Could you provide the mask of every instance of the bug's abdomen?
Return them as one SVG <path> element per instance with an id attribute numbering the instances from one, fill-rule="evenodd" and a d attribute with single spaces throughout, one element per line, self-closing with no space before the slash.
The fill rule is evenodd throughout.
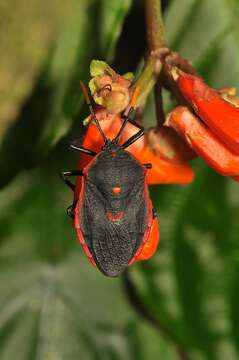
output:
<path id="1" fill-rule="evenodd" d="M 86 182 L 84 190 L 84 194 L 80 208 L 80 224 L 81 230 L 90 252 L 98 267 L 105 275 L 112 276 L 117 276 L 123 272 L 136 252 L 142 242 L 146 228 L 147 222 L 147 210 L 143 191 L 144 185 L 143 183 L 136 184 L 127 198 L 122 198 L 115 206 L 114 202 L 106 201 L 92 184 Z"/>
<path id="2" fill-rule="evenodd" d="M 112 277 L 117 276 L 123 272 L 128 265 L 136 249 L 136 244 L 140 244 L 143 234 L 141 233 L 129 233 L 124 226 L 113 226 L 111 224 L 107 226 L 107 231 L 101 232 L 101 231 L 96 234 L 92 234 L 93 252 L 93 256 L 99 268 L 104 274 Z"/>

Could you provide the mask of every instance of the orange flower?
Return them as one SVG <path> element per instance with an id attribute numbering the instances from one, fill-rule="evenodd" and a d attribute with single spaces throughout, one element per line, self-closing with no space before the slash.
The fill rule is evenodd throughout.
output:
<path id="1" fill-rule="evenodd" d="M 147 179 L 148 184 L 169 184 L 173 183 L 180 184 L 187 184 L 193 181 L 194 175 L 193 171 L 189 165 L 185 162 L 175 162 L 160 156 L 151 149 L 147 140 L 147 134 L 126 149 L 130 152 L 142 163 L 152 163 L 152 168 L 148 170 Z M 98 105 L 94 111 L 107 138 L 112 139 L 117 135 L 118 131 L 122 124 L 122 117 L 118 114 L 108 113 L 106 109 Z M 85 135 L 82 144 L 83 147 L 88 148 L 98 153 L 101 149 L 104 143 L 102 137 L 93 121 L 92 122 L 90 116 L 87 121 L 89 124 Z M 120 140 L 121 144 L 131 136 L 135 134 L 138 130 L 132 123 L 128 122 L 125 127 Z M 87 154 L 81 154 L 79 166 L 80 170 L 88 164 L 91 159 Z"/>
<path id="2" fill-rule="evenodd" d="M 216 171 L 222 175 L 227 176 L 231 176 L 238 181 L 239 169 L 239 108 L 232 103 L 234 97 L 230 95 L 230 101 L 225 99 L 225 90 L 223 98 L 221 93 L 207 86 L 200 77 L 182 72 L 175 67 L 172 71 L 172 76 L 178 89 L 185 100 L 188 107 L 179 107 L 173 110 L 167 117 L 165 125 L 173 127 L 183 138 L 190 147 L 199 155 Z"/>

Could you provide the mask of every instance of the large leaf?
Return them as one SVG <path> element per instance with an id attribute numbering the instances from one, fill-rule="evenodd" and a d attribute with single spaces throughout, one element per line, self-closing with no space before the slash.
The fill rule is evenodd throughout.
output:
<path id="1" fill-rule="evenodd" d="M 113 47 L 115 40 L 119 37 L 122 26 L 122 19 L 128 11 L 132 0 L 116 1 L 103 0 L 101 1 L 100 24 L 101 29 L 100 38 L 100 45 L 101 53 L 105 55 L 105 59 L 111 60 L 113 53 Z"/>
<path id="2" fill-rule="evenodd" d="M 237 325 L 239 320 L 238 303 L 238 270 L 239 230 L 238 226 L 239 210 L 239 189 L 238 184 L 217 175 L 199 160 L 195 163 L 196 177 L 195 183 L 187 187 L 171 186 L 152 188 L 152 195 L 159 214 L 161 226 L 161 242 L 157 255 L 150 261 L 132 269 L 131 275 L 140 297 L 154 317 L 159 320 L 175 341 L 181 343 L 191 359 L 226 359 L 235 360 L 239 358 L 239 341 Z M 191 59 L 201 74 L 212 86 L 239 86 L 238 40 L 239 23 L 235 20 L 239 10 L 239 3 L 235 1 L 217 1 L 177 0 L 171 1 L 166 16 L 166 34 L 174 49 L 181 52 L 182 56 Z"/>
<path id="3" fill-rule="evenodd" d="M 85 8 L 81 9 L 78 21 L 69 32 L 65 33 L 53 55 L 46 78 L 50 85 L 58 81 L 58 86 L 54 95 L 52 110 L 48 119 L 47 125 L 44 130 L 40 146 L 43 151 L 54 145 L 67 131 L 71 126 L 75 116 L 79 110 L 82 100 L 83 100 L 79 85 L 79 80 L 89 80 L 89 66 L 91 59 L 95 56 L 100 56 L 106 60 L 112 57 L 114 46 L 119 35 L 123 20 L 129 9 L 132 0 L 127 0 L 112 3 L 110 0 L 105 0 L 101 2 L 93 1 L 90 8 L 89 2 L 86 2 Z"/>
<path id="4" fill-rule="evenodd" d="M 50 0 L 45 4 L 46 10 L 40 0 L 36 0 L 33 4 L 34 17 L 29 10 L 24 13 L 26 24 L 30 23 L 31 27 L 26 25 L 26 52 L 22 48 L 23 55 L 19 58 L 18 47 L 11 46 L 10 59 L 17 59 L 8 70 L 9 74 L 2 76 L 2 80 L 10 77 L 20 79 L 24 78 L 25 90 L 15 99 L 11 91 L 13 83 L 9 83 L 9 95 L 6 95 L 6 100 L 13 108 L 18 107 L 19 115 L 15 123 L 6 130 L 7 124 L 2 131 L 5 136 L 2 141 L 0 156 L 0 171 L 2 175 L 0 182 L 0 188 L 6 184 L 23 168 L 29 168 L 36 164 L 69 130 L 82 107 L 83 100 L 79 84 L 79 79 L 87 81 L 89 77 L 89 65 L 92 58 L 101 56 L 105 61 L 112 56 L 115 44 L 120 33 L 123 21 L 130 7 L 131 1 L 125 0 L 113 3 L 109 0 L 100 1 L 94 0 L 71 0 L 64 6 L 55 5 L 55 0 Z M 47 14 L 42 20 L 45 25 L 53 28 L 53 21 L 56 21 L 58 26 L 48 41 L 44 38 L 37 39 L 38 29 L 43 27 L 37 16 L 38 7 Z M 55 7 L 60 14 L 64 14 L 66 20 L 59 25 L 58 13 L 51 12 Z M 29 97 L 20 112 L 19 105 L 21 99 L 30 93 Z M 22 23 L 22 16 L 18 18 L 16 13 L 14 27 Z M 11 37 L 11 27 L 6 25 L 6 30 Z M 16 34 L 17 38 L 14 43 L 22 36 L 20 30 Z M 34 78 L 36 87 L 31 91 Z M 28 51 L 33 54 L 29 59 Z M 9 118 L 6 113 L 5 123 Z M 19 61 L 23 61 L 22 68 Z M 39 55 L 42 47 L 41 58 Z M 6 57 L 6 63 L 10 58 Z M 45 35 L 44 31 L 39 34 Z M 4 110 L 5 105 L 0 108 Z"/>
<path id="5" fill-rule="evenodd" d="M 15 121 L 20 109 L 21 102 L 31 92 L 35 82 L 52 45 L 54 43 L 59 40 L 63 33 L 67 31 L 71 26 L 80 20 L 79 13 L 84 13 L 86 1 L 82 1 L 70 0 L 60 6 L 57 1 L 53 0 L 45 1 L 31 0 L 24 2 L 17 0 L 12 0 L 1 4 L 0 10 L 1 22 L 0 47 L 1 52 L 0 67 L 0 89 L 1 93 L 0 104 L 0 138 L 1 140 L 7 128 Z"/>

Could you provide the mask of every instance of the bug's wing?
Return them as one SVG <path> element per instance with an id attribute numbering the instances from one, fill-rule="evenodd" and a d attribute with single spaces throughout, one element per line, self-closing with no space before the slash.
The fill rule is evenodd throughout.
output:
<path id="1" fill-rule="evenodd" d="M 140 182 L 135 184 L 131 190 L 124 199 L 119 200 L 117 204 L 105 199 L 97 188 L 88 182 L 85 187 L 83 202 L 81 206 L 80 217 L 81 215 L 81 229 L 90 251 L 98 267 L 105 275 L 112 276 L 117 276 L 127 267 L 130 260 L 137 250 L 142 241 L 145 232 L 147 221 L 147 212 L 146 201 L 144 193 L 144 183 Z M 116 213 L 116 220 L 109 217 L 109 213 L 112 213 L 112 208 L 115 215 Z M 117 214 L 121 215 L 117 219 Z"/>

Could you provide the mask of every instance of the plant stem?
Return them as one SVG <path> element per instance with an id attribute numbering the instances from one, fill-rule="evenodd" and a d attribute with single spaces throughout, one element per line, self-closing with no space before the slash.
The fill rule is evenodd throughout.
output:
<path id="1" fill-rule="evenodd" d="M 177 340 L 173 334 L 169 331 L 163 325 L 148 309 L 141 299 L 139 294 L 129 274 L 129 271 L 126 271 L 122 276 L 124 290 L 126 294 L 127 298 L 129 302 L 134 308 L 137 313 L 145 320 L 153 326 L 160 334 L 164 336 L 175 345 L 179 360 L 190 360 L 190 356 L 188 354 L 185 350 Z"/>
<path id="2" fill-rule="evenodd" d="M 160 76 L 155 85 L 154 91 L 155 103 L 155 107 L 157 122 L 157 126 L 159 127 L 163 126 L 163 125 L 165 121 L 165 116 L 163 106 L 162 87 L 161 76 Z"/>
<path id="3" fill-rule="evenodd" d="M 137 106 L 141 107 L 145 105 L 144 104 L 149 94 L 152 90 L 157 80 L 161 70 L 162 66 L 161 67 L 161 63 L 159 60 L 152 56 L 148 56 L 142 72 L 137 80 L 134 86 L 138 86 L 140 90 L 140 94 L 137 102 Z"/>
<path id="4" fill-rule="evenodd" d="M 148 49 L 150 54 L 153 51 L 158 50 L 161 48 L 166 46 L 166 43 L 164 35 L 164 29 L 162 17 L 161 6 L 161 0 L 145 0 L 145 7 L 146 23 L 147 33 Z"/>
<path id="5" fill-rule="evenodd" d="M 146 61 L 142 72 L 135 85 L 139 87 L 141 92 L 138 100 L 137 106 L 143 106 L 146 100 L 148 95 L 152 90 L 158 78 L 162 68 L 161 62 L 158 54 L 163 47 L 164 50 L 166 43 L 165 43 L 161 9 L 161 0 L 145 0 L 145 8 L 146 26 L 147 32 L 148 52 Z"/>
<path id="6" fill-rule="evenodd" d="M 161 0 L 145 0 L 146 28 L 147 26 L 147 37 L 149 53 L 149 57 L 155 54 L 163 48 L 166 48 L 166 44 L 164 32 L 164 28 L 162 16 L 161 5 Z M 157 79 L 154 92 L 155 98 L 155 103 L 157 122 L 157 126 L 162 126 L 164 122 L 164 117 L 162 97 L 162 89 L 161 80 Z"/>

